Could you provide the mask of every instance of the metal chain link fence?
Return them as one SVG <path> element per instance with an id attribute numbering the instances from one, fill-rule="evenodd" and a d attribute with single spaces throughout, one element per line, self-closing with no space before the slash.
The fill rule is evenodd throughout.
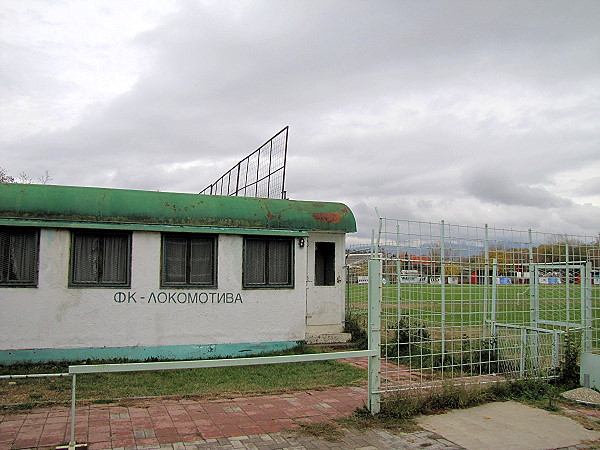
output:
<path id="1" fill-rule="evenodd" d="M 381 218 L 373 245 L 347 249 L 346 319 L 366 325 L 368 312 L 368 283 L 380 283 L 379 299 L 381 307 L 380 348 L 382 359 L 379 392 L 439 386 L 444 384 L 485 383 L 511 378 L 530 377 L 556 377 L 565 352 L 565 340 L 567 336 L 581 348 L 591 352 L 598 347 L 598 321 L 600 317 L 600 245 L 597 237 L 562 235 L 481 227 L 472 227 Z M 367 273 L 367 262 L 370 258 L 380 262 L 381 277 Z"/>

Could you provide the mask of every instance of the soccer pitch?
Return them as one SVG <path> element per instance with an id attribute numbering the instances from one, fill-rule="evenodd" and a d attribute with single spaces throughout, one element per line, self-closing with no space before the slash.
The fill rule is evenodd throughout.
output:
<path id="1" fill-rule="evenodd" d="M 532 296 L 531 286 L 525 284 L 488 286 L 480 285 L 446 285 L 412 284 L 387 284 L 382 287 L 382 317 L 402 315 L 431 326 L 441 326 L 443 321 L 446 326 L 480 326 L 491 320 L 501 323 L 530 326 L 532 321 L 532 315 L 540 321 L 568 322 L 575 327 L 581 323 L 582 311 L 582 288 L 580 284 L 538 285 L 537 294 Z M 346 303 L 348 312 L 359 315 L 366 315 L 368 307 L 368 287 L 364 284 L 349 284 L 347 288 Z M 600 319 L 600 286 L 594 286 L 591 290 L 591 319 Z M 537 306 L 537 313 L 532 313 L 532 306 Z"/>

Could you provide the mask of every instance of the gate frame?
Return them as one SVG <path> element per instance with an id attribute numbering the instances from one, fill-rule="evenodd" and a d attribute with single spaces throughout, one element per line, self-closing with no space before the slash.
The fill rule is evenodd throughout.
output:
<path id="1" fill-rule="evenodd" d="M 520 376 L 526 376 L 524 349 L 527 345 L 527 340 L 530 339 L 531 359 L 534 369 L 537 368 L 539 353 L 539 342 L 538 337 L 540 333 L 553 333 L 552 353 L 554 366 L 558 368 L 560 356 L 560 335 L 572 331 L 582 331 L 581 342 L 581 352 L 590 351 L 592 334 L 591 329 L 592 322 L 591 309 L 592 297 L 591 286 L 591 268 L 589 263 L 585 261 L 557 263 L 530 263 L 530 326 L 496 322 L 497 292 L 497 280 L 498 266 L 497 259 L 492 259 L 492 290 L 491 307 L 489 323 L 491 328 L 490 333 L 492 337 L 496 337 L 497 333 L 496 327 L 521 329 L 521 341 L 522 356 L 520 362 Z M 540 277 L 539 272 L 540 268 L 565 270 L 565 282 L 566 321 L 555 321 L 542 319 L 540 315 Z M 570 269 L 580 270 L 580 316 L 580 322 L 570 321 L 570 314 L 569 277 Z M 543 328 L 543 325 L 563 327 L 565 329 L 551 329 Z"/>

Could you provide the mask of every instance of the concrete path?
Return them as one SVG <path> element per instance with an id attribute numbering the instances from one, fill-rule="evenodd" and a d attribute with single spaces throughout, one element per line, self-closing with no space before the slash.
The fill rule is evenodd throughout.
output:
<path id="1" fill-rule="evenodd" d="M 467 449 L 517 449 L 522 450 L 567 448 L 572 447 L 589 448 L 585 441 L 594 441 L 600 438 L 600 432 L 585 429 L 582 425 L 567 417 L 514 402 L 498 402 L 462 410 L 457 410 L 444 414 L 424 417 L 419 420 L 419 425 L 425 429 L 439 434 Z"/>

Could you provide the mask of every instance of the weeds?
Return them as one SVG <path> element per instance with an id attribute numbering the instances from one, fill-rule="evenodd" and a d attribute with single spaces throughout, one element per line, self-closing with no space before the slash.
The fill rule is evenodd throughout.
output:
<path id="1" fill-rule="evenodd" d="M 301 424 L 300 430 L 299 430 L 302 434 L 314 436 L 332 442 L 337 440 L 342 437 L 343 437 L 344 433 L 341 427 L 337 422 L 330 421 L 328 422 L 311 423 Z"/>
<path id="2" fill-rule="evenodd" d="M 351 338 L 350 342 L 354 344 L 355 347 L 361 350 L 368 349 L 368 334 L 366 330 L 366 319 L 361 316 L 353 314 L 347 314 L 345 321 L 344 332 L 351 334 Z"/>
<path id="3" fill-rule="evenodd" d="M 474 406 L 488 402 L 493 399 L 485 390 L 467 389 L 461 386 L 455 387 L 448 386 L 443 388 L 424 393 L 402 392 L 397 393 L 383 400 L 380 413 L 383 417 L 406 420 L 411 419 L 417 416 L 438 413 L 452 409 L 460 409 Z"/>
<path id="4" fill-rule="evenodd" d="M 484 388 L 480 388 L 460 386 L 446 386 L 442 388 L 423 392 L 403 391 L 382 399 L 381 410 L 378 415 L 380 420 L 409 421 L 420 415 L 436 414 L 449 410 L 467 408 L 491 402 L 513 400 L 533 404 L 548 410 L 557 411 L 556 403 L 560 392 L 558 388 L 542 380 L 526 379 L 492 384 Z M 357 411 L 356 414 L 359 418 L 364 416 L 365 411 Z"/>
<path id="5" fill-rule="evenodd" d="M 393 358 L 411 355 L 420 355 L 430 353 L 429 344 L 430 336 L 428 330 L 423 326 L 417 323 L 410 322 L 408 316 L 400 316 L 397 324 L 397 328 L 394 332 L 390 343 L 385 346 L 382 351 L 385 358 Z"/>
<path id="6" fill-rule="evenodd" d="M 580 339 L 572 333 L 566 333 L 565 336 L 563 358 L 559 365 L 557 382 L 564 386 L 566 389 L 579 387 L 580 381 L 580 367 L 579 363 L 580 349 Z"/>

